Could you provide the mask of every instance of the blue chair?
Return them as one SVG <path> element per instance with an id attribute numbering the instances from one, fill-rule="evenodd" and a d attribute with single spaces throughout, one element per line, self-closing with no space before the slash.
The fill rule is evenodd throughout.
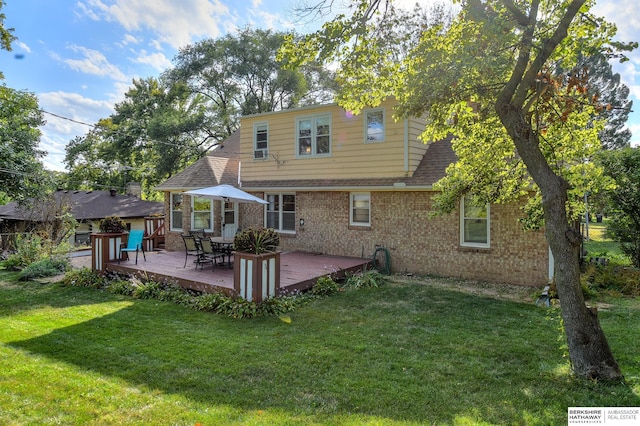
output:
<path id="1" fill-rule="evenodd" d="M 142 230 L 132 230 L 129 232 L 128 241 L 126 247 L 124 247 L 124 243 L 121 244 L 120 249 L 120 255 L 118 258 L 118 262 L 119 264 L 123 252 L 127 254 L 127 261 L 129 258 L 128 252 L 135 252 L 136 256 L 135 262 L 137 265 L 138 257 L 138 251 L 142 251 L 143 257 L 146 262 L 146 258 L 143 245 L 144 231 Z"/>

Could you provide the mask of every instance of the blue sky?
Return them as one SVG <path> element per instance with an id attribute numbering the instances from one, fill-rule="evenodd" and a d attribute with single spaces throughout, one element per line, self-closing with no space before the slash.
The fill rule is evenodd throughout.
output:
<path id="1" fill-rule="evenodd" d="M 30 91 L 37 95 L 41 108 L 46 112 L 40 148 L 49 152 L 43 163 L 49 170 L 64 170 L 65 145 L 76 136 L 85 134 L 90 128 L 82 123 L 92 124 L 112 114 L 114 104 L 122 100 L 133 79 L 157 76 L 169 67 L 179 48 L 205 38 L 215 38 L 247 26 L 284 30 L 295 29 L 301 33 L 314 29 L 295 20 L 293 9 L 303 3 L 299 0 L 179 0 L 6 0 L 2 12 L 6 15 L 5 26 L 14 28 L 17 39 L 11 52 L 0 51 L 0 68 L 5 76 L 4 83 L 11 88 Z M 595 12 L 618 24 L 620 41 L 640 41 L 640 14 L 636 13 L 637 0 L 599 0 Z M 615 71 L 621 73 L 623 82 L 630 88 L 636 111 L 631 114 L 628 125 L 634 134 L 632 144 L 640 144 L 640 52 L 633 52 L 630 62 L 614 65 Z"/>

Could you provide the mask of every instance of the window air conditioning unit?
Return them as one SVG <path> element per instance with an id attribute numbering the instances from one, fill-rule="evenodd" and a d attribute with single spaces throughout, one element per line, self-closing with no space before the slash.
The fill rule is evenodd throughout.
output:
<path id="1" fill-rule="evenodd" d="M 266 159 L 268 156 L 268 150 L 264 149 L 259 149 L 261 150 L 255 150 L 254 153 L 254 159 Z"/>

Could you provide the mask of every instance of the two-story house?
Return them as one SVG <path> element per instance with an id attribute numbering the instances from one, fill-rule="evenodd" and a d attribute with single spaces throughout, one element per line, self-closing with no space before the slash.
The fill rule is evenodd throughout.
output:
<path id="1" fill-rule="evenodd" d="M 521 213 L 518 205 L 474 206 L 462 199 L 456 213 L 433 217 L 433 184 L 444 175 L 446 167 L 456 160 L 448 139 L 425 145 L 417 138 L 424 128 L 423 119 L 393 120 L 391 100 L 377 108 L 367 109 L 355 116 L 335 104 L 307 107 L 242 117 L 240 130 L 219 150 L 157 188 L 166 191 L 166 216 L 175 221 L 168 230 L 167 246 L 182 249 L 179 233 L 201 228 L 204 222 L 208 231 L 219 235 L 221 219 L 238 227 L 263 226 L 277 229 L 281 236 L 281 248 L 285 251 L 300 251 L 349 256 L 370 257 L 378 247 L 384 247 L 390 255 L 392 271 L 458 277 L 526 285 L 543 285 L 549 280 L 549 250 L 542 232 L 523 231 L 518 221 Z M 180 191 L 229 182 L 269 202 L 266 206 L 254 204 L 233 205 L 189 198 Z M 228 173 L 225 180 L 221 171 L 223 167 Z M 198 175 L 198 182 L 186 178 Z M 204 174 L 202 169 L 219 171 Z"/>

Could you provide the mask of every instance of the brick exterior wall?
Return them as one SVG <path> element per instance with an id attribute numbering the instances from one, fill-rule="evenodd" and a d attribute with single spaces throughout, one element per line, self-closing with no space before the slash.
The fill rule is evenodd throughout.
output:
<path id="1" fill-rule="evenodd" d="M 460 247 L 460 218 L 459 211 L 443 216 L 431 217 L 434 192 L 405 191 L 371 192 L 371 227 L 349 226 L 349 192 L 300 192 L 296 193 L 296 234 L 281 234 L 281 250 L 286 251 L 302 251 L 344 256 L 371 257 L 378 245 L 388 248 L 393 272 L 446 276 L 539 287 L 548 282 L 548 246 L 542 231 L 523 231 L 518 221 L 521 212 L 517 205 L 492 205 L 490 212 L 490 249 Z M 257 204 L 239 204 L 239 227 L 243 228 L 264 226 L 264 207 Z M 168 250 L 184 250 L 180 232 L 170 232 L 169 195 L 164 199 L 167 222 L 166 245 Z M 189 202 L 185 198 L 183 214 L 183 229 L 188 230 L 190 226 Z M 300 219 L 304 219 L 304 226 L 299 225 Z M 253 194 L 262 198 L 262 192 Z"/>

